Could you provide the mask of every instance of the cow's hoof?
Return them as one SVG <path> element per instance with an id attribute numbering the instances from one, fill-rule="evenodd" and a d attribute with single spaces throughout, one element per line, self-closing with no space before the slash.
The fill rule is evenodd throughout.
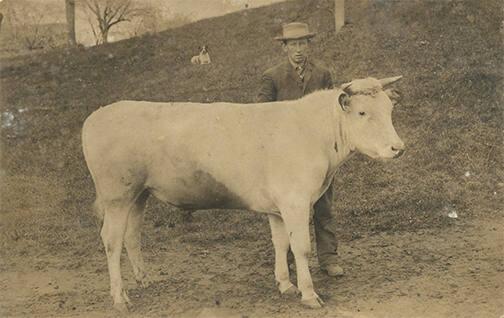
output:
<path id="1" fill-rule="evenodd" d="M 298 296 L 300 293 L 299 289 L 296 286 L 292 285 L 291 286 L 282 292 L 281 293 L 282 295 L 287 296 Z"/>
<path id="2" fill-rule="evenodd" d="M 143 279 L 137 280 L 136 281 L 137 285 L 142 288 L 146 288 L 150 286 L 152 282 L 153 281 L 146 277 L 141 278 Z"/>
<path id="3" fill-rule="evenodd" d="M 127 290 L 123 290 L 121 296 L 122 294 L 122 299 L 124 299 L 127 304 L 131 304 L 131 301 L 126 291 Z"/>
<path id="4" fill-rule="evenodd" d="M 321 308 L 324 304 L 324 303 L 321 298 L 317 295 L 316 297 L 308 299 L 302 299 L 301 301 L 302 305 L 312 309 L 316 309 Z"/>
<path id="5" fill-rule="evenodd" d="M 113 306 L 116 311 L 120 313 L 128 313 L 129 311 L 129 310 L 126 303 L 115 303 Z"/>

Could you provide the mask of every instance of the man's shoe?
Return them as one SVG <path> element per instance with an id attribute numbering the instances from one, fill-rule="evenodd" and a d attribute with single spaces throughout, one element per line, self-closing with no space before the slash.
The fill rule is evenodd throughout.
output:
<path id="1" fill-rule="evenodd" d="M 344 271 L 343 268 L 336 264 L 330 264 L 322 268 L 322 271 L 326 272 L 328 276 L 335 277 L 340 277 L 344 275 Z"/>

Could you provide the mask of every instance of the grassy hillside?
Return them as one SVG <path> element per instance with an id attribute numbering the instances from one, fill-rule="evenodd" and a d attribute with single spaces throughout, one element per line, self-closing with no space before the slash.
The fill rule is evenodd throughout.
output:
<path id="1" fill-rule="evenodd" d="M 382 163 L 358 156 L 345 164 L 337 175 L 335 210 L 339 217 L 341 237 L 348 239 L 381 231 L 414 230 L 427 227 L 446 226 L 455 221 L 446 217 L 449 209 L 456 209 L 461 220 L 500 212 L 504 183 L 502 148 L 503 63 L 502 58 L 502 6 L 499 0 L 478 1 L 349 1 L 347 13 L 350 22 L 339 35 L 334 34 L 332 13 L 328 10 L 332 1 L 306 1 L 296 0 L 218 17 L 154 35 L 119 42 L 87 50 L 61 50 L 43 54 L 2 60 L 0 69 L 2 126 L 1 136 L 2 222 L 3 244 L 13 247 L 22 240 L 30 246 L 81 245 L 83 241 L 99 244 L 92 222 L 90 205 L 94 198 L 94 190 L 81 153 L 80 130 L 85 117 L 98 107 L 122 99 L 161 101 L 218 101 L 251 102 L 258 90 L 262 71 L 283 59 L 280 47 L 271 39 L 279 33 L 282 22 L 306 21 L 318 34 L 313 43 L 313 56 L 329 65 L 336 83 L 369 76 L 380 77 L 403 75 L 404 79 L 397 86 L 403 97 L 394 114 L 395 127 L 409 149 L 400 161 Z M 165 213 L 171 209 L 151 200 L 147 212 L 149 226 L 167 225 L 175 236 L 191 232 L 183 239 L 191 241 L 210 242 L 223 239 L 248 238 L 254 240 L 268 232 L 265 217 L 259 215 L 201 212 L 191 225 L 181 222 L 179 213 Z M 205 66 L 192 66 L 189 61 L 202 43 L 209 45 L 213 64 Z"/>

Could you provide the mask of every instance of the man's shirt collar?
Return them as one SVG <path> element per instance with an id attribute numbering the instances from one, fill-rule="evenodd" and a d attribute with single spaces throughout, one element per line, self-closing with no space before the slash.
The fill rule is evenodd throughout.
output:
<path id="1" fill-rule="evenodd" d="M 290 63 L 294 69 L 301 80 L 302 82 L 304 79 L 304 78 L 306 67 L 308 62 L 306 61 L 309 59 L 305 58 L 304 61 L 298 64 L 299 63 L 296 63 L 289 58 L 288 58 Z"/>
<path id="2" fill-rule="evenodd" d="M 308 59 L 306 57 L 303 62 L 299 63 L 296 63 L 289 58 L 288 57 L 289 61 L 296 71 L 303 70 L 306 68 L 307 62 Z"/>

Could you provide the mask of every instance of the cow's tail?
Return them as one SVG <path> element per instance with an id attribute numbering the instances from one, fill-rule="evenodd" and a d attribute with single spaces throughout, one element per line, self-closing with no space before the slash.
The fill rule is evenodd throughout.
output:
<path id="1" fill-rule="evenodd" d="M 88 119 L 84 123 L 81 133 L 81 139 L 84 157 L 89 171 L 95 185 L 96 194 L 96 198 L 93 204 L 93 209 L 97 218 L 97 225 L 100 230 L 102 226 L 104 218 L 104 210 L 100 203 L 99 196 L 99 192 L 96 184 L 96 180 L 92 170 L 88 163 L 89 158 L 88 153 L 88 145 L 87 143 L 88 139 L 86 135 Z"/>
<path id="2" fill-rule="evenodd" d="M 93 208 L 98 219 L 100 223 L 103 223 L 104 217 L 104 209 L 101 207 L 100 202 L 97 197 L 93 205 Z"/>

